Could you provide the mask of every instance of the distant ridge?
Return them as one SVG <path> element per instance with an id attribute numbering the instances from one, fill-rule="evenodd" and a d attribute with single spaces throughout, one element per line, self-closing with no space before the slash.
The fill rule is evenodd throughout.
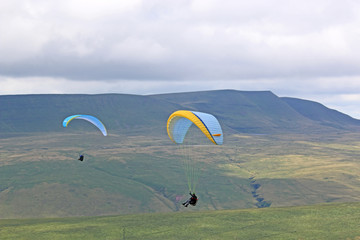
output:
<path id="1" fill-rule="evenodd" d="M 293 98 L 281 98 L 277 96 L 270 91 L 247 91 L 225 90 L 167 94 L 154 95 L 154 97 L 168 101 L 185 107 L 186 108 L 211 112 L 217 116 L 228 127 L 236 132 L 251 133 L 281 133 L 292 132 L 305 133 L 317 131 L 330 131 L 358 129 L 360 125 L 360 121 L 338 111 L 330 109 L 319 103 Z"/>
<path id="2" fill-rule="evenodd" d="M 317 102 L 295 98 L 285 97 L 280 98 L 287 103 L 294 109 L 305 117 L 326 126 L 329 126 L 341 129 L 346 128 L 353 125 L 358 126 L 360 121 L 340 112 L 336 110 L 330 109 L 323 105 Z"/>
<path id="3" fill-rule="evenodd" d="M 135 134 L 144 134 L 142 129 L 148 129 L 147 134 L 165 134 L 165 124 L 168 116 L 174 111 L 180 109 L 187 109 L 208 112 L 217 116 L 225 131 L 244 133 L 304 133 L 318 131 L 352 131 L 360 127 L 360 121 L 340 112 L 330 109 L 319 103 L 293 98 L 281 98 L 269 91 L 252 91 L 218 90 L 209 91 L 147 95 L 112 94 L 85 95 L 79 94 L 59 95 L 55 94 L 35 95 L 16 95 L 0 96 L 0 133 L 40 132 L 56 132 L 63 131 L 61 121 L 67 116 L 78 113 L 94 115 L 100 118 L 110 131 L 120 131 Z M 93 129 L 90 127 L 82 126 L 75 129 Z"/>

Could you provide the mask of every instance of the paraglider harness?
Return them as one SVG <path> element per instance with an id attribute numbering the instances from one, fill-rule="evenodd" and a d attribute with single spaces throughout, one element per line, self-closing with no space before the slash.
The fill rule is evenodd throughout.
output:
<path id="1" fill-rule="evenodd" d="M 78 160 L 81 161 L 83 161 L 84 157 L 83 155 L 80 155 Z"/>
<path id="2" fill-rule="evenodd" d="M 191 193 L 191 192 L 189 193 L 191 197 L 187 201 L 183 203 L 183 204 L 186 208 L 189 204 L 193 206 L 196 206 L 196 204 L 198 200 L 198 199 L 195 193 Z"/>

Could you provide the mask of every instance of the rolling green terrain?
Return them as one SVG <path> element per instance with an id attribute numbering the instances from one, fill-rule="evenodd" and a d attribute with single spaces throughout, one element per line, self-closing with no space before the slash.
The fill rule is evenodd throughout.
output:
<path id="1" fill-rule="evenodd" d="M 238 134 L 229 136 L 224 145 L 203 149 L 195 149 L 194 154 L 201 173 L 197 191 L 200 200 L 196 208 L 184 209 L 180 203 L 188 197 L 187 185 L 180 151 L 165 137 L 150 139 L 146 136 L 137 136 L 111 135 L 107 138 L 95 133 L 80 133 L 21 136 L 0 139 L 1 164 L 0 169 L 0 218 L 46 217 L 85 216 L 153 212 L 190 211 L 304 205 L 331 202 L 351 202 L 360 200 L 360 165 L 358 158 L 360 151 L 360 140 L 357 134 L 349 134 L 321 136 L 315 135 L 254 135 Z M 81 162 L 76 160 L 79 153 L 85 153 L 85 161 Z"/>
<path id="2" fill-rule="evenodd" d="M 103 239 L 114 240 L 131 239 L 135 240 L 146 239 L 217 239 L 255 239 L 280 240 L 303 239 L 326 240 L 337 240 L 342 239 L 353 240 L 360 239 L 360 203 L 344 203 L 340 204 L 330 204 L 294 207 L 233 210 L 226 210 L 180 213 L 165 213 L 115 216 L 68 218 L 8 220 L 0 220 L 0 235 L 2 240 L 15 239 L 19 240 L 32 239 L 43 240 L 73 239 L 82 240 Z"/>
<path id="3" fill-rule="evenodd" d="M 7 133 L 64 132 L 61 123 L 65 117 L 75 114 L 87 114 L 99 117 L 106 126 L 109 132 L 134 135 L 161 136 L 165 130 L 164 126 L 170 114 L 178 109 L 193 110 L 211 113 L 218 118 L 226 134 L 235 133 L 264 134 L 295 133 L 301 134 L 334 132 L 339 131 L 360 131 L 360 121 L 334 110 L 329 109 L 318 103 L 292 98 L 281 98 L 269 91 L 252 92 L 228 90 L 215 91 L 154 95 L 146 96 L 119 94 L 81 95 L 26 95 L 0 96 L 0 136 L 6 136 Z M 74 130 L 90 131 L 95 129 L 86 125 L 74 122 L 68 131 Z"/>
<path id="4" fill-rule="evenodd" d="M 0 96 L 0 219 L 50 217 L 92 216 L 166 212 L 186 212 L 215 210 L 296 206 L 338 202 L 360 202 L 360 130 L 360 121 L 317 103 L 300 99 L 280 98 L 270 92 L 245 92 L 225 90 L 219 91 L 141 96 L 117 94 L 91 95 L 44 95 Z M 196 193 L 200 200 L 196 207 L 183 208 L 181 202 L 189 197 L 181 151 L 169 139 L 166 132 L 166 121 L 170 113 L 179 109 L 189 109 L 212 113 L 219 119 L 224 131 L 224 146 L 193 146 L 192 155 L 201 172 Z M 89 123 L 75 120 L 65 129 L 60 124 L 65 117 L 76 113 L 92 114 L 99 117 L 107 127 L 110 136 L 104 137 Z M 77 161 L 79 153 L 85 155 L 85 162 Z"/>

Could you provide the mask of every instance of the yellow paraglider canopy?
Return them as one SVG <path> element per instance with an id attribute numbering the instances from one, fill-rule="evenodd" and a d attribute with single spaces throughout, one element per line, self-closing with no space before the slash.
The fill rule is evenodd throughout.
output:
<path id="1" fill-rule="evenodd" d="M 171 129 L 171 124 L 174 119 L 182 118 L 186 118 L 199 128 L 204 135 L 213 143 L 217 145 L 221 145 L 222 143 L 222 132 L 221 128 L 216 119 L 216 118 L 209 114 L 202 113 L 198 112 L 193 112 L 185 110 L 178 110 L 170 115 L 167 122 L 167 132 L 169 137 L 173 142 L 178 143 L 180 143 L 174 139 L 174 130 Z M 215 137 L 219 138 L 217 139 L 213 138 Z"/>

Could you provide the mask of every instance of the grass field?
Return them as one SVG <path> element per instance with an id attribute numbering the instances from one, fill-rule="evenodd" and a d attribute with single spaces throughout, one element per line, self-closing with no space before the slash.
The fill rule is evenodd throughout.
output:
<path id="1" fill-rule="evenodd" d="M 349 202 L 360 201 L 360 137 L 355 134 L 310 135 L 233 135 L 226 138 L 223 146 L 208 149 L 204 153 L 198 148 L 195 152 L 201 172 L 197 193 L 200 199 L 197 207 L 190 210 L 181 207 L 181 201 L 188 197 L 187 183 L 179 153 L 166 135 L 162 138 L 150 138 L 146 136 L 127 136 L 112 134 L 104 138 L 94 132 L 84 133 L 74 133 L 13 136 L 0 139 L 0 218 L 62 217 L 73 216 L 88 216 L 153 212 L 196 211 L 246 208 L 306 205 L 330 202 Z M 85 153 L 86 158 L 83 163 L 76 160 L 79 153 Z"/>
<path id="2" fill-rule="evenodd" d="M 130 240 L 149 239 L 248 239 L 287 240 L 296 239 L 337 240 L 341 239 L 348 240 L 360 239 L 360 203 L 338 203 L 320 205 L 291 207 L 233 210 L 224 210 L 181 213 L 166 213 L 131 215 L 94 217 L 38 219 L 6 220 L 0 220 L 0 235 L 2 240 L 13 239 L 35 239 L 39 240 L 76 239 L 96 240 L 100 239 L 115 240 L 126 239 Z"/>

